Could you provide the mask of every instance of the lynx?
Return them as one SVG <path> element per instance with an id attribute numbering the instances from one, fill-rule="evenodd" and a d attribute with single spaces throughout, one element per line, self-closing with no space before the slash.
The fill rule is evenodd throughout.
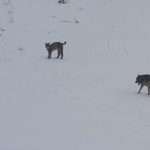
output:
<path id="1" fill-rule="evenodd" d="M 61 59 L 63 59 L 63 45 L 67 44 L 66 43 L 66 41 L 63 43 L 59 42 L 55 42 L 51 44 L 49 43 L 45 43 L 45 48 L 46 48 L 48 52 L 48 56 L 47 59 L 50 59 L 51 57 L 52 52 L 55 50 L 57 50 L 58 54 L 59 55 L 55 58 L 59 58 L 61 54 Z"/>

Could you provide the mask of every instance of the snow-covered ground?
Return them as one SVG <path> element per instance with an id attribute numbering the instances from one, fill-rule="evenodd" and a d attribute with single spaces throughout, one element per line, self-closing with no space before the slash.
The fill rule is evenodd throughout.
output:
<path id="1" fill-rule="evenodd" d="M 56 0 L 0 0 L 0 67 L 1 73 L 0 92 L 0 150 L 150 150 L 150 98 L 147 94 L 147 88 L 142 89 L 141 94 L 137 94 L 139 88 L 135 81 L 137 74 L 150 74 L 150 0 L 68 0 L 66 4 L 58 4 Z M 47 59 L 47 52 L 45 48 L 45 42 L 56 42 L 54 41 L 67 42 L 64 46 L 64 59 L 54 59 L 57 53 L 53 52 L 52 59 Z"/>

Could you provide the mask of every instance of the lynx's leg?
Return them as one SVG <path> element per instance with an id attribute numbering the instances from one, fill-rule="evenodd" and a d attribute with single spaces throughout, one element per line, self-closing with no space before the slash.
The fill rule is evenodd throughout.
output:
<path id="1" fill-rule="evenodd" d="M 148 86 L 148 95 L 150 95 L 150 86 Z"/>
<path id="2" fill-rule="evenodd" d="M 61 55 L 61 59 L 63 59 L 63 50 L 60 51 Z"/>
<path id="3" fill-rule="evenodd" d="M 61 51 L 57 50 L 58 56 L 55 58 L 59 58 L 60 56 L 60 52 Z"/>
<path id="4" fill-rule="evenodd" d="M 144 85 L 142 83 L 141 86 L 138 92 L 139 93 L 140 93 Z"/>
<path id="5" fill-rule="evenodd" d="M 47 59 L 50 59 L 51 57 L 51 53 L 53 52 L 48 52 L 48 55 Z"/>

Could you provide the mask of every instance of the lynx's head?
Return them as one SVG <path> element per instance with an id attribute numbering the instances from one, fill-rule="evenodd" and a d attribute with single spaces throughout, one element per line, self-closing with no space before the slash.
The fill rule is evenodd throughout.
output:
<path id="1" fill-rule="evenodd" d="M 50 43 L 45 43 L 45 48 L 48 50 L 50 47 Z"/>

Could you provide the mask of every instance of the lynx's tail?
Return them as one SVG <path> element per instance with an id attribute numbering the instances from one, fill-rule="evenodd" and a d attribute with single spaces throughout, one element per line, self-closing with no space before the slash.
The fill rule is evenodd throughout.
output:
<path id="1" fill-rule="evenodd" d="M 64 45 L 66 44 L 66 40 L 64 43 L 61 44 Z"/>

